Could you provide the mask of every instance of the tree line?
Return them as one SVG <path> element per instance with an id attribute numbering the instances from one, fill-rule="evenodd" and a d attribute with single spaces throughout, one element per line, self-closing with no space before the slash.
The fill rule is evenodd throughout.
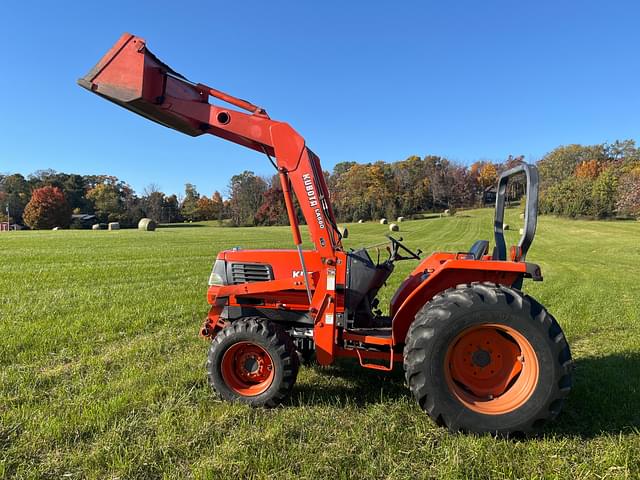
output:
<path id="1" fill-rule="evenodd" d="M 130 185 L 114 176 L 106 175 L 84 175 L 63 173 L 50 170 L 42 170 L 25 177 L 21 174 L 0 175 L 0 203 L 4 216 L 0 215 L 0 220 L 6 221 L 7 207 L 11 218 L 11 222 L 33 228 L 51 228 L 55 226 L 62 227 L 81 228 L 87 225 L 77 218 L 80 214 L 95 215 L 95 223 L 119 222 L 123 227 L 134 227 L 141 218 L 148 217 L 162 223 L 172 223 L 182 221 L 195 221 L 222 217 L 224 202 L 219 192 L 214 192 L 211 198 L 201 196 L 193 185 L 186 184 L 184 197 L 165 194 L 152 184 L 146 188 L 142 195 L 137 195 Z"/>
<path id="2" fill-rule="evenodd" d="M 161 223 L 213 220 L 238 226 L 287 224 L 287 217 L 278 176 L 262 177 L 248 170 L 233 176 L 228 184 L 227 199 L 217 190 L 209 197 L 198 192 L 195 185 L 187 183 L 183 195 L 168 195 L 152 184 L 139 196 L 126 182 L 110 175 L 82 175 L 43 170 L 25 177 L 20 174 L 0 175 L 0 206 L 8 206 L 12 222 L 35 228 L 68 227 L 84 227 L 79 214 L 95 215 L 96 223 L 118 222 L 124 227 L 135 226 L 142 217 L 149 217 Z M 481 206 L 494 201 L 496 178 L 504 171 L 524 161 L 524 156 L 511 156 L 501 162 L 478 161 L 466 167 L 441 156 L 428 155 L 424 157 L 412 156 L 402 161 L 361 164 L 354 162 L 339 162 L 331 172 L 323 172 L 331 193 L 334 210 L 339 221 L 352 221 L 417 216 L 423 213 Z M 554 149 L 537 162 L 541 176 L 540 212 L 565 216 L 603 218 L 619 216 L 640 217 L 640 151 L 632 140 L 594 145 L 566 145 Z M 524 179 L 516 179 L 510 186 L 509 197 L 515 200 L 524 194 Z"/>
<path id="3" fill-rule="evenodd" d="M 596 218 L 625 217 L 640 217 L 640 151 L 633 140 L 626 140 L 587 146 L 574 144 L 557 148 L 543 157 L 538 164 L 541 180 L 540 212 L 571 217 L 591 217 Z"/>

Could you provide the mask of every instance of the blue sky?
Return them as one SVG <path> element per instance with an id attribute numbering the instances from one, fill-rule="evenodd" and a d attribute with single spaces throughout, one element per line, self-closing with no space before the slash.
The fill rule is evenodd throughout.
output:
<path id="1" fill-rule="evenodd" d="M 341 161 L 395 161 L 411 155 L 439 154 L 467 164 L 479 159 L 501 160 L 510 154 L 523 154 L 534 160 L 559 144 L 604 142 L 625 138 L 639 139 L 640 85 L 640 3 L 636 1 L 457 1 L 453 2 L 265 1 L 204 2 L 135 1 L 67 2 L 4 0 L 0 17 L 0 172 L 28 173 L 45 168 L 68 172 L 113 174 L 130 183 L 139 192 L 153 182 L 169 193 L 182 192 L 185 181 L 195 183 L 201 193 L 224 192 L 230 176 L 245 169 L 271 175 L 272 168 L 263 156 L 208 135 L 194 139 L 152 123 L 86 92 L 75 84 L 125 31 L 144 37 L 155 55 L 189 78 L 265 106 L 272 118 L 289 122 L 321 158 L 326 170 Z"/>

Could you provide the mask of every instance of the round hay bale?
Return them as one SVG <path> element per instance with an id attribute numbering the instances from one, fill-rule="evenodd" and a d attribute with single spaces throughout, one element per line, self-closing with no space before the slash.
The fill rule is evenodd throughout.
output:
<path id="1" fill-rule="evenodd" d="M 358 219 L 358 224 L 363 224 L 364 222 L 364 220 L 360 219 L 359 221 Z"/>
<path id="2" fill-rule="evenodd" d="M 348 238 L 349 232 L 348 233 L 348 228 L 345 226 L 339 226 L 338 229 L 343 239 L 344 238 Z"/>
<path id="3" fill-rule="evenodd" d="M 92 226 L 92 230 L 101 230 L 102 228 L 101 224 L 97 223 L 98 224 L 93 224 Z"/>
<path id="4" fill-rule="evenodd" d="M 379 223 L 382 224 L 386 224 L 388 223 L 386 218 L 381 218 Z"/>
<path id="5" fill-rule="evenodd" d="M 520 219 L 524 219 L 525 218 L 525 214 L 523 213 L 522 212 L 519 216 Z"/>
<path id="6" fill-rule="evenodd" d="M 389 230 L 393 232 L 396 232 L 400 230 L 399 226 L 397 224 L 393 223 L 389 225 Z"/>
<path id="7" fill-rule="evenodd" d="M 503 226 L 503 230 L 505 230 L 505 231 L 510 229 L 510 228 L 509 224 L 504 224 Z"/>
<path id="8" fill-rule="evenodd" d="M 403 221 L 404 221 L 404 217 L 403 216 L 399 216 L 398 218 L 397 216 L 397 222 L 400 223 Z"/>
<path id="9" fill-rule="evenodd" d="M 444 215 L 446 216 L 450 216 L 450 211 L 451 210 L 447 209 L 444 211 Z"/>
<path id="10" fill-rule="evenodd" d="M 150 218 L 143 218 L 139 221 L 138 225 L 138 229 L 144 231 L 154 231 L 157 227 L 157 225 L 155 221 Z"/>
<path id="11" fill-rule="evenodd" d="M 112 231 L 113 230 L 119 230 L 120 228 L 120 224 L 117 222 L 110 222 L 108 225 L 108 230 Z"/>

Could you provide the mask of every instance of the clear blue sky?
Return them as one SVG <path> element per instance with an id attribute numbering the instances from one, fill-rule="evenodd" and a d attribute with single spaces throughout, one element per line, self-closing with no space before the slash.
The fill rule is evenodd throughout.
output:
<path id="1" fill-rule="evenodd" d="M 636 1 L 414 1 L 410 2 L 334 1 L 110 1 L 88 2 L 3 0 L 0 21 L 0 172 L 29 172 L 46 168 L 68 172 L 113 174 L 130 183 L 139 193 L 152 181 L 168 193 L 181 192 L 185 182 L 194 182 L 202 193 L 225 192 L 229 177 L 247 168 L 263 175 L 273 171 L 264 157 L 206 134 L 195 139 L 152 123 L 86 92 L 75 84 L 126 30 L 146 39 L 151 50 L 181 74 L 264 106 L 273 118 L 288 121 L 320 156 L 326 170 L 341 161 L 395 161 L 413 154 L 440 154 L 466 164 L 479 159 L 501 160 L 510 154 L 523 154 L 534 160 L 558 144 L 612 141 L 619 138 L 639 138 L 640 86 L 640 3 Z"/>

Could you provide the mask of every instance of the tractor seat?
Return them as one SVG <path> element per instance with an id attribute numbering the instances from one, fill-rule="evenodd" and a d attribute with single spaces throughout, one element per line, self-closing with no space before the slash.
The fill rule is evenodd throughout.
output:
<path id="1" fill-rule="evenodd" d="M 477 240 L 471 247 L 468 253 L 472 256 L 474 260 L 481 260 L 483 255 L 487 253 L 489 245 L 489 241 L 485 240 Z"/>

